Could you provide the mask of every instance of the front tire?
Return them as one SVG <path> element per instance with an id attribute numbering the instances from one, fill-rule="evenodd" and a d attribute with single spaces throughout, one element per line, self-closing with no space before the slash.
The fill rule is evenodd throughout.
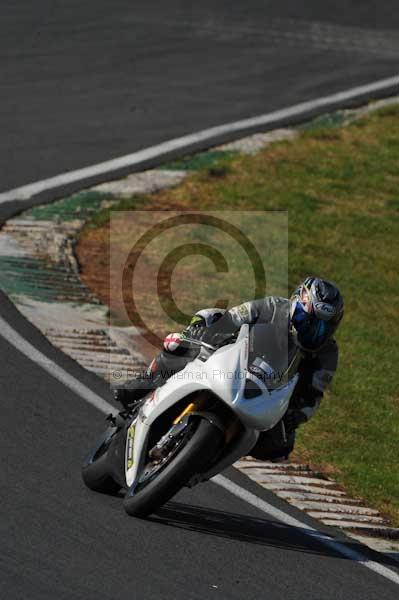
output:
<path id="1" fill-rule="evenodd" d="M 82 478 L 86 486 L 90 489 L 94 491 L 106 494 L 116 494 L 120 489 L 120 485 L 116 483 L 109 473 L 108 452 L 112 441 L 116 432 L 114 428 L 107 430 L 101 439 L 96 448 L 86 459 L 81 469 Z"/>
<path id="2" fill-rule="evenodd" d="M 221 446 L 224 435 L 220 429 L 206 420 L 201 418 L 192 436 L 168 465 L 152 479 L 143 482 L 128 490 L 124 499 L 124 508 L 129 515 L 142 518 L 152 513 L 176 494 L 180 489 L 186 485 L 193 475 L 204 470 L 209 461 Z"/>

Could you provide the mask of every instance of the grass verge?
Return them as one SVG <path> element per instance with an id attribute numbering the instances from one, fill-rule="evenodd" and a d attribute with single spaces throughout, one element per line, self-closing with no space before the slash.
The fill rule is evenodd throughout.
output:
<path id="1" fill-rule="evenodd" d="M 314 464 L 324 466 L 350 492 L 376 506 L 399 527 L 399 404 L 398 381 L 399 347 L 397 338 L 399 314 L 398 303 L 399 223 L 399 107 L 391 106 L 344 127 L 320 124 L 307 128 L 294 140 L 274 144 L 254 156 L 232 155 L 218 157 L 217 168 L 203 167 L 175 188 L 146 197 L 136 197 L 122 202 L 121 209 L 150 208 L 174 209 L 289 210 L 289 283 L 291 288 L 306 275 L 315 273 L 338 282 L 346 299 L 346 315 L 338 336 L 340 351 L 340 366 L 332 389 L 328 394 L 317 417 L 300 430 L 296 453 Z M 109 276 L 106 272 L 109 212 L 103 210 L 84 231 L 77 247 L 85 281 L 106 301 Z M 191 289 L 194 303 L 199 301 L 197 289 Z"/>

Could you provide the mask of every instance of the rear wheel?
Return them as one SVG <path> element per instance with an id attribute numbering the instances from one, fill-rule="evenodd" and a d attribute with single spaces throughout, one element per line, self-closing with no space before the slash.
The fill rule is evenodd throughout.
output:
<path id="1" fill-rule="evenodd" d="M 86 459 L 82 467 L 82 477 L 85 484 L 91 490 L 107 494 L 114 494 L 119 491 L 120 485 L 116 483 L 109 473 L 108 456 L 108 451 L 112 441 L 117 433 L 115 428 L 110 428 L 104 434 L 96 448 Z"/>
<path id="2" fill-rule="evenodd" d="M 152 513 L 177 493 L 196 473 L 204 471 L 210 460 L 221 446 L 223 441 L 224 435 L 220 429 L 203 418 L 195 418 L 190 421 L 185 430 L 184 434 L 166 458 L 158 463 L 148 463 L 139 483 L 133 488 L 129 489 L 124 500 L 124 507 L 129 516 L 144 517 Z"/>

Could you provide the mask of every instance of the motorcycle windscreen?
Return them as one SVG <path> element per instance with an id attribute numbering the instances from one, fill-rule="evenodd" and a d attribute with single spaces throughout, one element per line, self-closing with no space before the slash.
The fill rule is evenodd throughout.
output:
<path id="1" fill-rule="evenodd" d="M 258 323 L 251 326 L 249 339 L 250 341 L 249 349 L 248 370 L 264 382 L 269 390 L 277 389 L 287 384 L 297 370 L 297 366 L 300 358 L 298 349 L 289 333 L 288 323 L 282 322 L 277 323 Z"/>

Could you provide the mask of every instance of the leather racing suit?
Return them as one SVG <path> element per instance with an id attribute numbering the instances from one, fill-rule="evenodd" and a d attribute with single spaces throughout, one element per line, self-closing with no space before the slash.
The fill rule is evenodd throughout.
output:
<path id="1" fill-rule="evenodd" d="M 227 311 L 220 309 L 205 309 L 196 313 L 183 333 L 188 337 L 200 339 L 216 345 L 238 330 L 244 324 L 254 325 L 259 331 L 256 353 L 263 354 L 271 337 L 274 337 L 274 351 L 278 346 L 278 353 L 286 367 L 294 354 L 298 355 L 298 346 L 295 331 L 290 322 L 290 301 L 282 297 L 270 296 L 264 298 L 246 302 Z M 311 418 L 318 408 L 327 387 L 331 382 L 338 366 L 338 348 L 335 339 L 329 339 L 325 345 L 315 352 L 300 351 L 298 368 L 299 378 L 284 418 L 272 429 L 261 434 L 256 445 L 250 453 L 256 458 L 272 460 L 287 457 L 294 447 L 296 428 Z M 143 397 L 149 391 L 163 384 L 170 376 L 184 368 L 198 350 L 193 350 L 183 344 L 176 353 L 163 350 L 152 362 L 145 376 L 131 381 L 126 388 L 117 390 L 116 398 L 124 404 Z"/>

